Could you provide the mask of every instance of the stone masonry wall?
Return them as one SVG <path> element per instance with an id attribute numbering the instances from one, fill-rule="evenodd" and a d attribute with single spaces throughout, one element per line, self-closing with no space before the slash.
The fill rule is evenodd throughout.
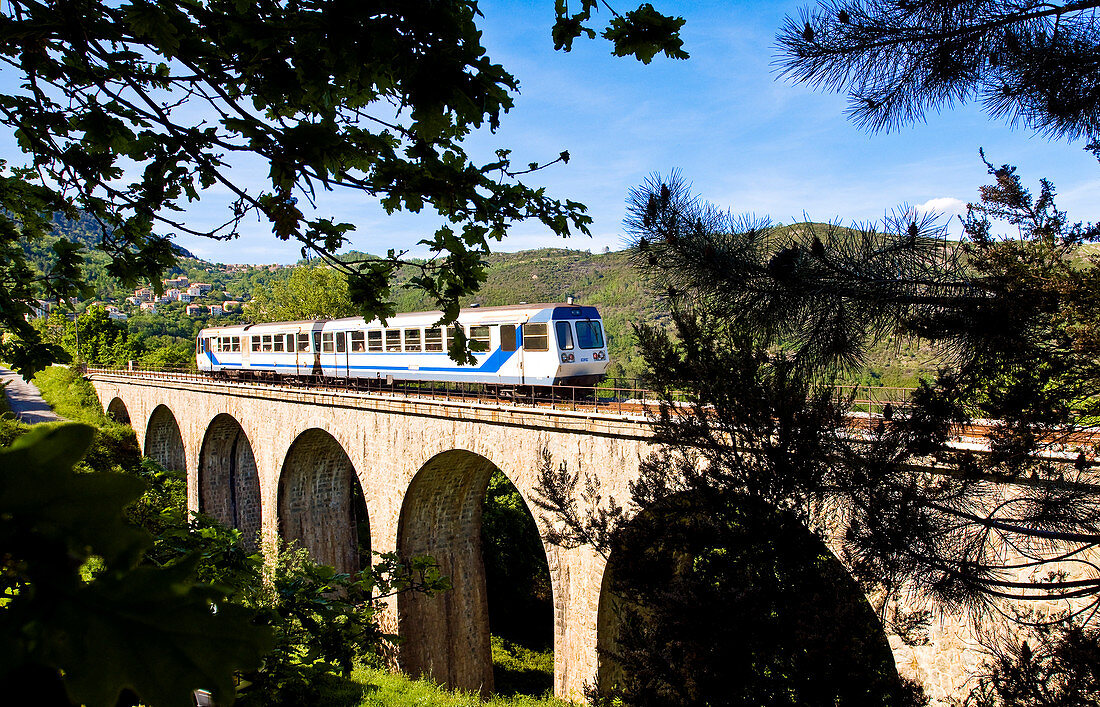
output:
<path id="1" fill-rule="evenodd" d="M 187 469 L 185 448 L 178 423 L 172 412 L 167 406 L 161 405 L 155 409 L 148 423 L 144 449 L 144 455 L 156 460 L 165 470 L 183 471 Z"/>
<path id="2" fill-rule="evenodd" d="M 406 643 L 401 655 L 401 666 L 408 674 L 490 695 L 493 689 L 489 627 L 484 565 L 481 550 L 481 518 L 485 491 L 493 469 L 492 463 L 478 455 L 463 451 L 449 451 L 433 457 L 415 476 L 405 496 L 398 532 L 398 549 L 403 557 L 430 555 L 439 563 L 442 573 L 450 578 L 454 589 L 440 597 L 407 594 L 399 596 L 399 631 Z"/>
<path id="3" fill-rule="evenodd" d="M 333 566 L 340 572 L 357 572 L 359 568 L 351 485 L 355 476 L 352 462 L 336 440 L 328 433 L 318 429 L 308 429 L 295 440 L 286 457 L 278 494 L 278 519 L 280 536 L 287 541 L 298 541 L 316 561 Z"/>
<path id="4" fill-rule="evenodd" d="M 256 548 L 261 525 L 261 504 L 259 478 L 252 447 L 240 424 L 231 416 L 223 413 L 214 418 L 205 434 L 199 459 L 200 511 L 214 518 L 223 524 L 240 530 L 246 547 L 251 550 Z"/>

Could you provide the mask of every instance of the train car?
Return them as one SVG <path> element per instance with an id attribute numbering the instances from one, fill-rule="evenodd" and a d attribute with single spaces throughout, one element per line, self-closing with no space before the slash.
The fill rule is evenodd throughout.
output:
<path id="1" fill-rule="evenodd" d="M 552 303 L 526 305 L 462 309 L 458 318 L 476 364 L 459 365 L 448 356 L 448 349 L 456 334 L 454 327 L 439 326 L 440 312 L 407 313 L 390 317 L 384 326 L 378 319 L 368 322 L 361 318 L 253 324 L 202 329 L 195 345 L 199 371 L 234 377 L 302 377 L 482 383 L 503 386 L 595 385 L 605 374 L 608 363 L 606 339 L 596 307 Z"/>

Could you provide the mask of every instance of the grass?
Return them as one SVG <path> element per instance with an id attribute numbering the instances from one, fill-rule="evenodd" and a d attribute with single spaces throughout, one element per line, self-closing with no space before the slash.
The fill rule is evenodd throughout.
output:
<path id="1" fill-rule="evenodd" d="M 92 385 L 76 371 L 64 366 L 50 366 L 36 374 L 33 379 L 33 383 L 40 391 L 44 399 L 58 415 L 74 421 L 82 422 L 101 428 L 109 425 L 118 424 L 108 420 L 104 414 Z"/>
<path id="2" fill-rule="evenodd" d="M 366 707 L 565 707 L 571 704 L 551 697 L 532 697 L 528 696 L 494 697 L 484 701 L 477 693 L 466 693 L 449 691 L 425 680 L 413 680 L 405 676 L 367 667 L 360 667 L 353 671 L 350 682 L 355 684 L 333 685 L 333 692 L 327 695 L 324 704 L 331 705 Z"/>

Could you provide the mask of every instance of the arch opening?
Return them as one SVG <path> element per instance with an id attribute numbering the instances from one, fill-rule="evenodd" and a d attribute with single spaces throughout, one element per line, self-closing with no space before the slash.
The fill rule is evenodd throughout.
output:
<path id="1" fill-rule="evenodd" d="M 242 531 L 242 545 L 249 550 L 257 549 L 261 524 L 261 502 L 258 472 L 252 447 L 239 422 L 230 415 L 223 413 L 215 417 L 206 431 L 199 457 L 199 510 L 222 524 Z"/>
<path id="2" fill-rule="evenodd" d="M 351 460 L 339 442 L 326 431 L 314 428 L 300 434 L 292 444 L 284 461 L 278 489 L 278 524 L 281 537 L 287 542 L 297 541 L 316 562 L 334 567 L 338 572 L 353 573 L 364 569 L 370 565 L 369 519 L 362 489 Z"/>
<path id="3" fill-rule="evenodd" d="M 129 413 L 125 404 L 120 398 L 115 397 L 109 403 L 106 414 L 111 419 L 122 424 L 131 424 Z"/>
<path id="4" fill-rule="evenodd" d="M 494 468 L 483 499 L 481 530 L 481 546 L 485 569 L 489 625 L 492 638 L 492 656 L 495 694 L 503 696 L 521 695 L 542 696 L 554 688 L 554 613 L 552 584 L 547 554 L 535 519 L 521 493 L 502 471 Z"/>
<path id="5" fill-rule="evenodd" d="M 641 513 L 623 529 L 605 570 L 597 621 L 599 664 L 597 684 L 603 696 L 619 696 L 629 703 L 651 704 L 800 705 L 867 704 L 916 705 L 912 684 L 900 679 L 884 629 L 862 591 L 823 542 L 792 517 L 742 498 L 717 512 L 705 503 L 679 496 L 662 507 Z"/>
<path id="6" fill-rule="evenodd" d="M 453 589 L 433 597 L 405 593 L 398 598 L 399 631 L 403 637 L 400 665 L 410 675 L 431 679 L 453 688 L 491 694 L 495 687 L 491 634 L 520 643 L 541 641 L 546 648 L 552 648 L 554 619 L 546 554 L 526 503 L 501 471 L 488 459 L 466 450 L 452 450 L 434 456 L 417 473 L 406 492 L 399 521 L 398 552 L 404 558 L 427 554 L 439 563 L 442 574 L 450 578 Z M 533 607 L 524 597 L 516 597 L 507 575 L 497 576 L 501 564 L 509 561 L 509 553 L 537 553 L 537 558 L 523 558 L 537 566 L 528 574 L 544 575 L 542 597 L 547 600 L 534 602 L 535 617 L 522 615 Z M 524 691 L 523 676 L 509 675 L 511 685 L 502 675 L 501 688 L 510 692 Z M 486 519 L 486 508 L 503 504 L 513 507 Z M 516 530 L 505 526 L 529 522 L 530 528 Z M 516 537 L 528 539 L 511 547 Z M 508 624 L 521 617 L 524 625 Z M 493 575 L 487 576 L 486 557 Z"/>
<path id="7" fill-rule="evenodd" d="M 187 472 L 186 453 L 179 425 L 172 411 L 166 405 L 159 405 L 154 410 L 150 417 L 146 433 L 144 455 L 153 459 L 167 470 Z"/>

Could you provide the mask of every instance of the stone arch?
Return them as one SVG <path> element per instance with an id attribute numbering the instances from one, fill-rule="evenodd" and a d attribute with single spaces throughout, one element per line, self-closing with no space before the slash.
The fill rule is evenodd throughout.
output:
<path id="1" fill-rule="evenodd" d="M 310 428 L 297 436 L 287 452 L 279 479 L 277 507 L 279 532 L 285 542 L 296 541 L 307 550 L 315 561 L 335 567 L 340 572 L 356 572 L 368 566 L 370 561 L 369 521 L 362 488 L 350 458 L 338 440 L 326 430 Z"/>
<path id="2" fill-rule="evenodd" d="M 399 632 L 403 639 L 400 662 L 403 670 L 414 676 L 423 676 L 453 688 L 490 694 L 494 689 L 485 567 L 482 554 L 482 509 L 489 479 L 498 468 L 488 458 L 467 450 L 450 450 L 435 455 L 416 473 L 405 494 L 399 518 L 397 545 L 399 555 L 404 558 L 427 554 L 439 563 L 442 574 L 450 578 L 453 589 L 432 597 L 409 593 L 398 596 Z"/>
<path id="3" fill-rule="evenodd" d="M 598 685 L 603 692 L 615 685 L 630 684 L 630 675 L 641 674 L 636 664 L 619 665 L 612 656 L 648 655 L 651 646 L 675 646 L 679 660 L 649 661 L 645 684 L 633 685 L 643 692 L 665 685 L 684 686 L 675 673 L 682 666 L 691 676 L 692 701 L 705 702 L 720 696 L 734 704 L 767 704 L 769 691 L 777 689 L 802 704 L 897 704 L 907 689 L 899 677 L 887 636 L 865 594 L 824 542 L 791 516 L 767 509 L 730 515 L 736 522 L 717 521 L 718 512 L 700 510 L 690 497 L 672 498 L 663 508 L 645 511 L 634 518 L 611 553 L 604 573 L 597 615 Z M 620 629 L 634 637 L 620 644 Z M 638 589 L 650 581 L 655 591 Z"/>
<path id="4" fill-rule="evenodd" d="M 114 397 L 107 406 L 106 415 L 117 422 L 124 424 L 131 424 L 130 416 L 127 408 L 123 400 L 118 397 Z"/>
<path id="5" fill-rule="evenodd" d="M 158 462 L 164 468 L 170 470 L 187 471 L 185 447 L 180 428 L 175 416 L 169 408 L 163 404 L 157 406 L 151 414 L 146 430 L 144 455 Z"/>
<path id="6" fill-rule="evenodd" d="M 257 548 L 257 540 L 261 527 L 261 497 L 257 466 L 251 443 L 240 424 L 234 417 L 222 412 L 212 420 L 204 436 L 199 456 L 198 470 L 199 492 L 199 510 L 223 524 L 241 531 L 244 546 L 250 550 Z"/>

